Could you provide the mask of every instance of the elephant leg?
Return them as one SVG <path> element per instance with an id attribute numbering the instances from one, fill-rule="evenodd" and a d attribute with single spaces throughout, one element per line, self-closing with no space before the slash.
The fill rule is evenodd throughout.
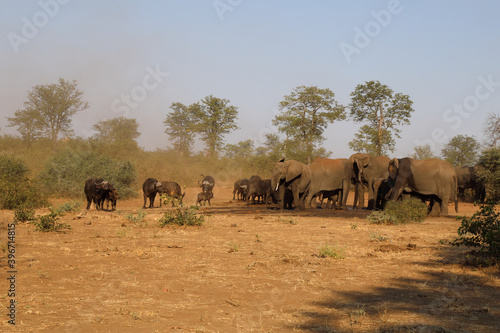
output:
<path id="1" fill-rule="evenodd" d="M 347 202 L 350 186 L 350 181 L 348 180 L 344 180 L 343 182 L 343 186 L 341 190 L 341 194 L 340 199 L 341 197 L 340 208 L 343 209 L 347 209 Z"/>
<path id="2" fill-rule="evenodd" d="M 305 207 L 303 207 L 303 203 L 304 201 L 300 199 L 300 194 L 298 188 L 299 187 L 292 187 L 293 201 L 297 209 L 301 210 Z"/>

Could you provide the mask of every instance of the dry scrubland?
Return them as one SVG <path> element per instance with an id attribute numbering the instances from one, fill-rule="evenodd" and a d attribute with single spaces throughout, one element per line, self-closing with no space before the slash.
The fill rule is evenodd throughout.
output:
<path id="1" fill-rule="evenodd" d="M 73 226 L 67 233 L 39 233 L 30 225 L 17 225 L 17 324 L 14 329 L 6 321 L 7 282 L 4 278 L 0 281 L 2 316 L 0 331 L 39 332 L 389 332 L 498 332 L 500 328 L 500 275 L 497 267 L 479 269 L 461 265 L 468 249 L 451 247 L 445 242 L 456 237 L 460 222 L 452 217 L 429 217 L 423 223 L 398 226 L 370 225 L 363 210 L 334 211 L 326 210 L 307 210 L 303 212 L 271 210 L 259 205 L 248 206 L 232 200 L 232 187 L 215 186 L 213 206 L 200 209 L 206 220 L 204 227 L 158 227 L 158 220 L 168 208 L 148 209 L 143 224 L 134 224 L 125 218 L 125 214 L 141 211 L 142 198 L 118 202 L 118 212 L 82 211 L 64 216 L 61 221 Z M 2 239 L 6 239 L 6 225 L 13 217 L 12 211 L 0 211 Z M 318 256 L 325 244 L 344 259 Z M 188 188 L 185 203 L 194 203 L 198 188 Z M 474 211 L 472 204 L 461 204 L 461 213 L 471 215 Z M 54 200 L 55 205 L 67 200 Z M 4 259 L 1 271 L 6 272 Z"/>

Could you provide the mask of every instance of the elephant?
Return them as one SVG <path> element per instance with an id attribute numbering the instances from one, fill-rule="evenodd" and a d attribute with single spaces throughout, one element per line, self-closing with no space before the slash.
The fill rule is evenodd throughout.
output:
<path id="1" fill-rule="evenodd" d="M 338 189 L 337 190 L 329 191 L 321 191 L 319 196 L 318 194 L 320 205 L 321 206 L 324 200 L 326 197 L 327 201 L 325 208 L 327 209 L 332 208 L 330 209 L 335 209 L 337 208 L 337 204 L 341 199 L 341 195 L 342 191 Z"/>
<path id="2" fill-rule="evenodd" d="M 391 188 L 395 185 L 390 183 L 390 179 L 382 178 L 377 178 L 373 183 L 372 188 L 373 186 L 373 192 L 375 196 L 374 205 L 374 209 L 378 209 L 382 210 L 386 207 L 385 206 L 387 200 L 386 197 L 389 193 L 391 189 Z"/>
<path id="3" fill-rule="evenodd" d="M 449 162 L 438 159 L 417 160 L 410 158 L 399 159 L 395 158 L 390 161 L 388 169 L 390 181 L 394 183 L 389 195 L 389 200 L 395 200 L 399 198 L 405 189 L 405 187 L 424 196 L 435 196 L 440 205 L 439 214 L 448 215 L 448 204 L 450 200 L 455 200 L 455 210 L 458 214 L 457 181 L 457 175 L 455 169 Z"/>
<path id="4" fill-rule="evenodd" d="M 362 201 L 358 201 L 362 209 L 364 205 L 364 191 L 361 190 L 360 184 L 366 185 L 368 189 L 368 209 L 374 209 L 377 194 L 373 190 L 374 186 L 373 185 L 376 180 L 380 178 L 388 178 L 389 174 L 388 170 L 390 159 L 384 156 L 379 156 L 377 157 L 369 154 L 357 153 L 350 156 L 349 160 L 352 162 L 356 179 L 356 191 L 360 193 L 354 197 L 360 197 Z M 356 199 L 354 208 L 356 208 Z"/>
<path id="5" fill-rule="evenodd" d="M 271 183 L 272 189 L 279 192 L 279 198 L 281 209 L 285 209 L 285 191 L 288 189 L 292 191 L 294 205 L 298 209 L 304 209 L 304 197 L 309 187 L 311 180 L 311 171 L 308 165 L 302 163 L 295 160 L 286 160 L 282 159 L 275 164 L 272 172 Z"/>
<path id="6" fill-rule="evenodd" d="M 251 176 L 248 182 L 247 188 L 246 198 L 245 200 L 247 205 L 249 205 L 252 198 L 253 202 L 254 204 L 255 202 L 255 196 L 259 197 L 261 196 L 259 187 L 262 180 L 260 176 L 256 175 L 252 175 L 254 176 Z"/>
<path id="7" fill-rule="evenodd" d="M 457 174 L 458 180 L 458 191 L 459 195 L 463 200 L 465 197 L 464 191 L 467 189 L 472 189 L 474 193 L 474 201 L 479 201 L 483 202 L 485 200 L 486 192 L 484 183 L 478 178 L 478 174 L 482 168 L 480 165 L 476 165 L 472 167 L 464 166 L 457 166 L 455 169 Z"/>
<path id="8" fill-rule="evenodd" d="M 323 191 L 331 191 L 340 190 L 341 192 L 339 203 L 341 208 L 347 208 L 346 203 L 350 188 L 351 180 L 354 175 L 353 170 L 353 166 L 350 160 L 346 159 L 336 159 L 320 158 L 318 157 L 313 161 L 309 167 L 312 175 L 311 182 L 305 203 L 305 207 L 309 207 L 312 199 Z"/>

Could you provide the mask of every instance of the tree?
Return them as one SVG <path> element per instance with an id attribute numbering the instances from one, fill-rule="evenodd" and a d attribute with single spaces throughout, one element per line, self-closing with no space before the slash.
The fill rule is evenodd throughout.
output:
<path id="1" fill-rule="evenodd" d="M 487 194 L 488 198 L 497 202 L 500 200 L 500 147 L 493 147 L 483 151 L 479 159 L 478 164 L 482 167 L 479 176 L 480 180 L 486 185 Z"/>
<path id="2" fill-rule="evenodd" d="M 485 124 L 485 128 L 486 144 L 489 147 L 497 147 L 500 142 L 500 114 L 489 113 L 486 120 Z"/>
<path id="3" fill-rule="evenodd" d="M 236 158 L 241 158 L 246 159 L 251 158 L 254 154 L 254 142 L 250 139 L 247 140 L 238 142 L 237 144 L 227 144 L 224 149 L 225 151 L 225 157 L 233 159 Z"/>
<path id="4" fill-rule="evenodd" d="M 346 118 L 344 106 L 335 101 L 333 92 L 329 89 L 321 89 L 315 86 L 299 86 L 292 91 L 290 95 L 286 95 L 280 105 L 281 113 L 275 116 L 272 121 L 273 125 L 277 126 L 279 132 L 286 134 L 286 143 L 293 143 L 298 150 L 304 152 L 309 163 L 313 158 L 315 150 L 325 139 L 323 134 L 329 123 L 333 123 L 336 120 L 342 120 Z"/>
<path id="5" fill-rule="evenodd" d="M 210 95 L 201 100 L 201 102 L 195 103 L 189 106 L 189 109 L 193 117 L 193 130 L 200 135 L 208 150 L 208 154 L 212 157 L 217 156 L 218 150 L 221 150 L 224 142 L 223 136 L 238 128 L 235 122 L 238 114 L 237 108 L 229 105 L 230 100 L 224 99 L 220 99 Z"/>
<path id="6" fill-rule="evenodd" d="M 42 132 L 41 127 L 41 121 L 39 112 L 35 110 L 18 110 L 14 112 L 14 117 L 6 117 L 9 122 L 8 126 L 13 127 L 17 126 L 19 132 L 24 140 L 28 143 L 32 142 L 40 137 Z"/>
<path id="7" fill-rule="evenodd" d="M 17 126 L 24 138 L 31 140 L 35 138 L 39 135 L 48 138 L 55 143 L 61 136 L 72 136 L 71 122 L 71 118 L 78 112 L 88 108 L 88 103 L 82 100 L 83 92 L 78 90 L 76 80 L 70 82 L 60 78 L 58 84 L 36 85 L 28 94 L 28 99 L 24 104 L 24 109 L 16 111 L 15 116 L 11 118 L 7 118 L 9 122 L 9 126 Z"/>
<path id="8" fill-rule="evenodd" d="M 195 132 L 193 131 L 194 125 L 193 115 L 190 109 L 183 104 L 175 101 L 170 107 L 174 112 L 169 113 L 163 123 L 165 124 L 166 128 L 164 132 L 168 135 L 175 149 L 182 155 L 189 155 L 194 142 Z"/>
<path id="9" fill-rule="evenodd" d="M 122 116 L 107 120 L 103 120 L 92 126 L 98 133 L 94 136 L 97 140 L 106 142 L 112 144 L 135 141 L 140 135 L 138 131 L 139 124 L 138 124 L 136 119 L 128 119 Z"/>
<path id="10" fill-rule="evenodd" d="M 351 118 L 356 122 L 364 122 L 368 123 L 361 127 L 354 140 L 349 143 L 349 147 L 356 151 L 364 152 L 379 156 L 385 155 L 390 151 L 394 151 L 395 143 L 395 138 L 400 138 L 400 129 L 396 126 L 410 124 L 410 118 L 413 111 L 412 104 L 413 104 L 408 95 L 404 95 L 400 93 L 396 93 L 386 85 L 381 84 L 379 81 L 369 81 L 364 84 L 359 84 L 351 94 L 352 98 L 349 106 Z"/>
<path id="11" fill-rule="evenodd" d="M 450 139 L 450 140 L 443 148 L 441 153 L 444 159 L 449 162 L 455 167 L 460 165 L 465 166 L 471 166 L 477 163 L 477 155 L 480 148 L 480 144 L 475 138 L 471 136 L 462 135 L 458 135 Z"/>
<path id="12" fill-rule="evenodd" d="M 117 156 L 121 156 L 125 153 L 129 152 L 138 148 L 136 140 L 140 135 L 138 131 L 139 125 L 136 119 L 129 119 L 122 116 L 107 120 L 103 120 L 92 126 L 98 132 L 93 136 L 99 146 L 108 148 L 107 151 L 108 155 Z"/>
<path id="13" fill-rule="evenodd" d="M 434 155 L 429 144 L 425 145 L 419 146 L 414 147 L 414 152 L 410 157 L 414 159 L 421 160 L 429 159 L 438 158 L 438 157 Z"/>

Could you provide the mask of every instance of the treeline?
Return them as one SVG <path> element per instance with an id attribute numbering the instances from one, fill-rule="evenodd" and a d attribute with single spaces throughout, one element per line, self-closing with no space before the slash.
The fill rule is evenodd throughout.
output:
<path id="1" fill-rule="evenodd" d="M 10 171 L 0 171 L 3 180 L 29 179 L 31 186 L 35 186 L 44 196 L 83 197 L 83 182 L 90 177 L 102 177 L 115 184 L 123 198 L 135 196 L 145 178 L 154 177 L 163 180 L 172 180 L 187 186 L 195 186 L 203 173 L 213 175 L 218 183 L 232 183 L 236 179 L 256 174 L 268 177 L 275 162 L 283 157 L 309 163 L 316 157 L 328 157 L 332 154 L 321 146 L 325 139 L 323 134 L 328 125 L 339 120 L 349 120 L 364 124 L 348 145 L 352 150 L 376 155 L 390 155 L 394 150 L 396 140 L 401 134 L 400 126 L 410 124 L 413 103 L 408 95 L 398 93 L 377 81 L 371 81 L 358 85 L 351 95 L 351 103 L 347 106 L 340 105 L 331 90 L 310 86 L 298 86 L 279 103 L 280 111 L 272 121 L 278 133 L 267 134 L 261 146 L 256 147 L 252 139 L 235 143 L 225 143 L 224 136 L 237 129 L 238 108 L 229 104 L 230 100 L 209 96 L 189 105 L 173 102 L 163 121 L 172 148 L 146 151 L 140 148 L 136 141 L 140 134 L 138 120 L 121 117 L 103 120 L 92 126 L 95 134 L 88 138 L 76 137 L 72 129 L 72 116 L 89 108 L 75 82 L 60 79 L 58 84 L 36 85 L 29 93 L 23 108 L 14 112 L 13 116 L 7 118 L 7 126 L 16 128 L 20 136 L 3 135 L 0 139 L 0 155 Z M 497 172 L 496 160 L 500 129 L 500 115 L 490 114 L 485 125 L 488 142 L 482 145 L 472 136 L 457 135 L 445 145 L 440 156 L 434 156 L 429 146 L 418 146 L 411 157 L 422 159 L 437 157 L 445 159 L 454 165 L 475 165 L 478 161 L 488 166 L 490 174 Z M 206 148 L 199 152 L 192 151 L 195 140 L 201 141 Z M 20 174 L 12 174 L 10 169 L 17 165 Z M 480 154 L 481 146 L 493 147 Z M 8 188 L 15 192 L 15 185 Z"/>

